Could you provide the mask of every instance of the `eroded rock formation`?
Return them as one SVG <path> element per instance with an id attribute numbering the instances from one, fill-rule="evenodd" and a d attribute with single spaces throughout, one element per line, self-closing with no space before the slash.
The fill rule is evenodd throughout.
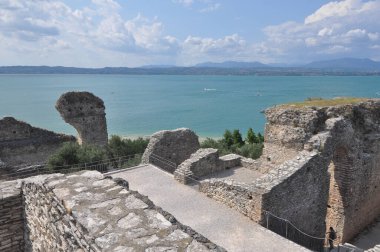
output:
<path id="1" fill-rule="evenodd" d="M 184 161 L 189 158 L 191 154 L 198 150 L 200 146 L 197 135 L 189 129 L 183 128 L 172 130 L 173 131 L 168 130 L 160 131 L 152 135 L 142 158 L 142 163 L 152 163 L 173 173 L 177 165 L 181 164 Z"/>
<path id="2" fill-rule="evenodd" d="M 0 120 L 0 158 L 3 162 L 0 166 L 5 166 L 10 167 L 24 165 L 42 164 L 46 162 L 47 158 L 59 148 L 63 142 L 75 141 L 75 137 L 66 135 L 54 133 L 54 132 L 34 127 L 27 123 L 17 120 L 12 117 L 5 117 Z"/>
<path id="3" fill-rule="evenodd" d="M 107 128 L 105 113 L 105 107 L 103 101 L 98 97 L 88 92 L 67 92 L 59 98 L 56 104 L 56 108 L 59 112 L 64 120 L 75 128 L 78 133 L 78 142 L 81 144 L 90 144 L 103 146 L 107 144 L 108 139 Z"/>

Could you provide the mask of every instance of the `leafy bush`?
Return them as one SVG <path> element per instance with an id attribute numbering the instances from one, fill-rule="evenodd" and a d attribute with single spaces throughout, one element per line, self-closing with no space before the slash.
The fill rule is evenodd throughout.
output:
<path id="1" fill-rule="evenodd" d="M 119 136 L 115 135 L 112 135 L 109 141 L 107 148 L 108 155 L 113 158 L 114 157 L 126 156 L 131 155 L 140 154 L 144 152 L 149 142 L 149 140 L 148 139 L 144 139 L 140 137 L 134 140 L 128 139 L 123 139 Z"/>
<path id="2" fill-rule="evenodd" d="M 95 146 L 89 145 L 80 146 L 78 143 L 64 143 L 62 147 L 54 154 L 49 158 L 47 167 L 54 170 L 65 169 L 63 166 L 83 165 L 86 163 L 91 163 L 95 162 L 100 161 L 107 158 L 106 152 L 103 148 Z"/>
<path id="3" fill-rule="evenodd" d="M 259 143 L 258 144 L 254 143 L 255 144 L 246 144 L 244 145 L 240 148 L 236 150 L 236 153 L 242 156 L 254 159 L 256 159 L 260 157 L 262 153 L 263 148 L 263 144 Z"/>
<path id="4" fill-rule="evenodd" d="M 220 155 L 224 155 L 232 153 L 231 149 L 230 151 L 224 139 L 217 140 L 210 138 L 206 138 L 205 140 L 201 142 L 200 146 L 202 147 L 200 148 L 211 148 L 218 149 Z"/>
<path id="5" fill-rule="evenodd" d="M 201 148 L 213 148 L 218 149 L 220 155 L 224 155 L 232 153 L 235 153 L 245 157 L 256 159 L 260 157 L 262 153 L 263 147 L 264 137 L 259 133 L 256 135 L 252 129 L 250 128 L 247 133 L 247 137 L 245 143 L 243 140 L 239 130 L 234 130 L 231 134 L 231 130 L 225 130 L 223 137 L 223 139 L 217 140 L 210 138 L 206 138 L 201 144 Z"/>
<path id="6" fill-rule="evenodd" d="M 149 140 L 141 138 L 138 138 L 134 140 L 128 139 L 122 139 L 118 136 L 113 135 L 109 141 L 108 146 L 104 147 L 89 145 L 84 145 L 82 146 L 77 143 L 66 143 L 55 153 L 48 159 L 47 167 L 52 170 L 58 170 L 67 169 L 71 167 L 80 167 L 85 165 L 83 164 L 89 164 L 100 161 L 110 159 L 132 155 L 136 155 L 122 165 L 128 167 L 139 164 L 141 160 L 141 155 L 137 155 L 143 153 L 148 144 Z"/>

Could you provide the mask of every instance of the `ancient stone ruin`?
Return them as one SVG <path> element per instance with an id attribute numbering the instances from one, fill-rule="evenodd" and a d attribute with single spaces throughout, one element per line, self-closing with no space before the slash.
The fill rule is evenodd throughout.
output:
<path id="1" fill-rule="evenodd" d="M 198 180 L 200 191 L 217 200 L 222 202 L 235 209 L 259 223 L 265 224 L 267 212 L 289 221 L 303 232 L 316 237 L 324 237 L 330 226 L 337 231 L 338 238 L 336 242 L 346 242 L 351 240 L 380 215 L 380 100 L 368 100 L 360 103 L 321 107 L 284 105 L 266 109 L 267 122 L 265 130 L 265 144 L 263 155 L 256 161 L 237 156 L 229 157 L 220 157 L 215 149 L 194 149 L 190 157 L 177 165 L 174 171 L 174 178 L 185 184 Z M 217 174 L 235 166 L 244 168 L 256 173 L 252 180 L 220 178 Z M 178 142 L 164 143 L 158 153 L 171 153 L 163 156 L 169 158 L 176 155 Z M 147 163 L 149 152 L 144 156 Z"/>
<path id="2" fill-rule="evenodd" d="M 107 144 L 108 140 L 107 127 L 105 113 L 105 107 L 103 101 L 98 97 L 88 92 L 69 92 L 62 94 L 56 103 L 56 108 L 59 112 L 64 120 L 75 128 L 78 133 L 78 140 L 79 144 L 90 144 L 103 146 Z"/>
<path id="3" fill-rule="evenodd" d="M 0 175 L 5 172 L 4 169 L 8 169 L 12 170 L 12 167 L 17 166 L 24 166 L 40 164 L 44 164 L 50 155 L 52 154 L 65 142 L 75 141 L 75 137 L 62 134 L 58 134 L 51 131 L 46 130 L 31 126 L 30 124 L 17 120 L 12 117 L 5 117 L 0 120 L 0 168 L 4 168 L 0 171 Z"/>
<path id="4" fill-rule="evenodd" d="M 224 252 L 224 249 L 214 244 L 197 232 L 179 222 L 170 214 L 155 205 L 146 197 L 123 186 L 120 180 L 115 181 L 110 177 L 104 177 L 101 173 L 94 171 L 84 171 L 79 173 L 67 175 L 60 174 L 42 175 L 21 180 L 8 181 L 0 184 L 0 251 L 5 252 L 40 251 L 86 251 L 90 252 L 107 251 L 123 252 L 128 251 L 179 251 Z"/>
<path id="5" fill-rule="evenodd" d="M 184 184 L 189 184 L 202 177 L 213 174 L 226 169 L 235 167 L 241 165 L 241 156 L 233 154 L 226 155 L 222 157 L 219 157 L 218 149 L 208 148 L 205 149 L 201 148 L 190 156 L 190 158 L 181 163 L 174 172 L 174 178 Z"/>
<path id="6" fill-rule="evenodd" d="M 264 222 L 266 210 L 288 220 L 305 232 L 313 236 L 323 237 L 328 228 L 333 227 L 338 233 L 338 242 L 346 242 L 350 240 L 380 215 L 380 136 L 380 100 L 370 100 L 366 102 L 329 107 L 312 107 L 280 106 L 265 110 L 268 121 L 265 132 L 265 147 L 263 156 L 249 168 L 263 173 L 260 177 L 250 183 L 243 183 L 218 179 L 207 180 L 202 182 L 200 190 L 209 196 L 221 201 L 234 208 L 258 222 Z"/>
<path id="7" fill-rule="evenodd" d="M 173 131 L 166 130 L 157 132 L 150 137 L 150 141 L 143 155 L 142 159 L 142 163 L 152 163 L 172 173 L 173 173 L 177 165 L 181 164 L 184 161 L 190 157 L 190 155 L 200 148 L 198 137 L 194 132 L 189 129 L 183 128 L 172 130 Z"/>

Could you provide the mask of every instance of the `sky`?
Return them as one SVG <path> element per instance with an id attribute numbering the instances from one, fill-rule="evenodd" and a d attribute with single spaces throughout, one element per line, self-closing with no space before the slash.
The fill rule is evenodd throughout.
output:
<path id="1" fill-rule="evenodd" d="M 168 65 L 189 66 L 203 62 L 244 61 L 270 63 L 298 64 L 345 57 L 366 58 L 380 61 L 380 0 L 343 0 L 339 1 L 317 0 L 137 0 L 0 0 L 0 65 L 37 65 L 87 67 L 102 67 L 109 66 L 136 67 L 144 65 Z"/>

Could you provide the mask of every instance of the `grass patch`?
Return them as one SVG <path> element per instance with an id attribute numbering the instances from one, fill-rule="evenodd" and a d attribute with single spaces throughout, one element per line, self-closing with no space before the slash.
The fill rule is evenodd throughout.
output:
<path id="1" fill-rule="evenodd" d="M 283 106 L 287 106 L 298 107 L 300 108 L 308 106 L 323 107 L 331 106 L 344 105 L 354 104 L 367 101 L 370 99 L 368 98 L 364 98 L 346 97 L 342 97 L 330 99 L 325 99 L 318 97 L 310 97 L 305 100 L 306 101 L 300 102 L 295 102 L 282 105 Z"/>

